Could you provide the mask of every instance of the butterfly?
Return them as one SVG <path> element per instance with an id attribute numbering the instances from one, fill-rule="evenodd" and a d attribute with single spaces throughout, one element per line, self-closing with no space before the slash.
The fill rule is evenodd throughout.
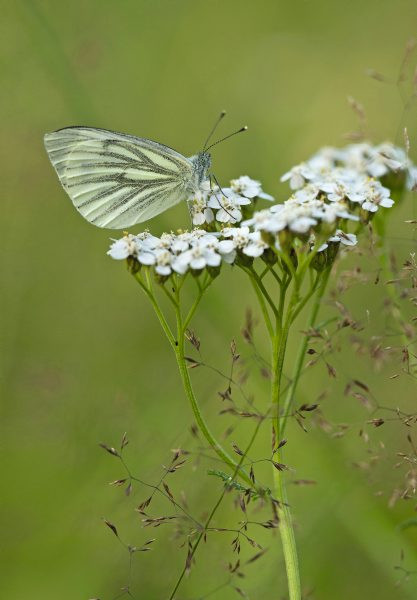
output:
<path id="1" fill-rule="evenodd" d="M 69 127 L 45 134 L 44 139 L 46 151 L 62 185 L 75 207 L 87 221 L 101 228 L 123 229 L 152 218 L 183 200 L 187 200 L 201 191 L 203 182 L 207 181 L 211 164 L 211 156 L 208 149 L 223 140 L 217 142 L 206 149 L 208 141 L 226 112 L 222 112 L 205 143 L 203 151 L 188 158 L 171 148 L 154 141 L 108 130 L 81 126 Z"/>

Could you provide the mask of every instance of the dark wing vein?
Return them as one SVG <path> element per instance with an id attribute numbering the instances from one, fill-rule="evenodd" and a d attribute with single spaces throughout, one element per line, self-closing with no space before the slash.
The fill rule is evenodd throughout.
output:
<path id="1" fill-rule="evenodd" d="M 146 139 L 98 129 L 76 127 L 60 130 L 45 136 L 45 144 L 48 154 L 62 184 L 77 209 L 87 220 L 101 227 L 124 228 L 153 217 L 186 197 L 189 189 L 193 187 L 193 167 L 191 161 L 170 148 Z"/>

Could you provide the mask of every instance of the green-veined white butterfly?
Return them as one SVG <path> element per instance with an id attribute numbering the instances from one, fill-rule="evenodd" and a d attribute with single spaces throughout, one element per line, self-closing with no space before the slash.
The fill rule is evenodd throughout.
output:
<path id="1" fill-rule="evenodd" d="M 97 226 L 114 229 L 122 229 L 150 219 L 199 191 L 203 182 L 207 180 L 211 161 L 210 153 L 205 150 L 189 158 L 162 144 L 146 139 L 102 129 L 75 126 L 48 133 L 44 136 L 45 147 L 62 185 L 76 208 L 86 220 Z M 204 148 L 225 113 L 223 112 L 212 130 Z"/>

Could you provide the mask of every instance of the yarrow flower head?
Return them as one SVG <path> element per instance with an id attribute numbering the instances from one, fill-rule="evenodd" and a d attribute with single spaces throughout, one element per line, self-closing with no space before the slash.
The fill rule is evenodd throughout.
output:
<path id="1" fill-rule="evenodd" d="M 244 227 L 229 228 L 225 228 L 222 230 L 222 234 L 225 238 L 229 238 L 234 250 L 240 251 L 247 256 L 252 257 L 257 257 L 261 256 L 268 246 L 263 240 L 259 231 L 250 231 L 249 227 L 243 226 Z"/>
<path id="2" fill-rule="evenodd" d="M 376 146 L 364 143 L 350 145 L 340 149 L 328 147 L 322 149 L 307 161 L 296 166 L 282 176 L 281 181 L 288 181 L 293 192 L 288 200 L 254 212 L 256 199 L 273 200 L 271 196 L 264 193 L 260 182 L 244 176 L 231 180 L 229 187 L 211 186 L 209 181 L 204 182 L 199 192 L 188 200 L 194 230 L 166 233 L 157 237 L 146 231 L 137 235 L 127 234 L 121 239 L 113 241 L 108 254 L 116 260 L 131 259 L 139 268 L 150 267 L 163 279 L 174 273 L 184 275 L 191 270 L 195 275 L 207 269 L 214 277 L 223 263 L 230 264 L 262 258 L 270 265 L 277 253 L 288 251 L 298 237 L 304 246 L 326 255 L 325 263 L 334 260 L 338 246 L 351 247 L 357 244 L 356 234 L 348 231 L 350 223 L 369 220 L 378 210 L 392 207 L 394 203 L 389 186 L 383 184 L 380 179 L 397 172 L 408 173 L 409 179 L 417 180 L 417 168 L 411 164 L 404 150 L 387 143 Z"/>
<path id="3" fill-rule="evenodd" d="M 345 246 L 350 247 L 357 245 L 357 236 L 352 233 L 346 233 L 338 228 L 333 236 L 329 237 L 327 241 L 318 248 L 318 252 L 321 252 L 327 249 L 331 243 L 336 244 L 341 244 Z M 314 248 L 314 242 L 315 240 L 313 235 L 310 242 Z"/>
<path id="4" fill-rule="evenodd" d="M 307 234 L 321 223 L 335 224 L 338 219 L 343 219 L 358 220 L 358 217 L 348 212 L 348 208 L 345 202 L 337 202 L 326 204 L 323 200 L 314 198 L 309 200 L 300 200 L 295 197 L 293 197 L 281 204 L 274 205 L 268 209 L 256 212 L 252 218 L 244 222 L 243 225 L 251 226 L 257 231 L 263 231 L 275 234 L 286 229 L 295 234 Z"/>
<path id="5" fill-rule="evenodd" d="M 411 190 L 413 179 L 414 167 L 404 150 L 388 142 L 374 146 L 365 142 L 361 143 L 348 145 L 343 148 L 325 147 L 305 162 L 295 166 L 281 177 L 281 181 L 289 181 L 291 189 L 296 190 L 301 188 L 309 182 L 316 183 L 323 178 L 332 178 L 341 181 L 350 179 L 350 183 L 358 182 L 361 177 L 365 181 L 365 177 L 380 178 L 393 173 L 405 173 L 408 182 L 408 186 Z"/>
<path id="6" fill-rule="evenodd" d="M 197 226 L 210 225 L 214 220 L 220 223 L 236 224 L 242 220 L 242 206 L 248 206 L 258 198 L 273 201 L 273 197 L 263 192 L 261 183 L 247 176 L 243 176 L 237 179 L 231 180 L 229 187 L 211 186 L 208 180 L 204 182 L 200 188 L 199 192 L 191 197 L 188 202 L 193 225 Z"/>
<path id="7" fill-rule="evenodd" d="M 254 180 L 247 176 L 241 176 L 240 178 L 231 180 L 230 189 L 235 193 L 241 196 L 251 199 L 258 197 L 269 201 L 273 201 L 274 199 L 272 196 L 262 191 L 261 182 Z"/>
<path id="8" fill-rule="evenodd" d="M 352 211 L 355 204 L 371 214 L 378 211 L 379 207 L 390 208 L 394 203 L 391 197 L 391 190 L 384 186 L 378 178 L 393 174 L 404 173 L 410 181 L 414 176 L 414 169 L 403 150 L 390 144 L 386 143 L 374 147 L 368 144 L 353 144 L 341 149 L 333 148 L 324 148 L 305 163 L 295 166 L 281 177 L 281 181 L 289 181 L 291 187 L 294 191 L 294 197 L 301 201 L 307 201 L 325 196 L 325 200 L 329 202 L 347 201 Z"/>
<path id="9" fill-rule="evenodd" d="M 238 195 L 231 190 L 216 190 L 210 197 L 208 203 L 208 207 L 216 210 L 216 220 L 221 223 L 229 223 L 234 224 L 240 222 L 242 219 L 242 211 L 241 206 L 248 205 L 252 202 L 248 197 Z"/>
<path id="10" fill-rule="evenodd" d="M 219 267 L 222 261 L 229 263 L 233 262 L 234 256 L 234 247 L 226 241 L 222 242 L 218 233 L 209 233 L 201 229 L 195 229 L 189 232 L 182 232 L 178 234 L 167 233 L 158 238 L 149 234 L 140 234 L 136 236 L 129 234 L 118 240 L 114 241 L 107 254 L 118 261 L 130 257 L 136 260 L 140 265 L 149 266 L 154 266 L 156 273 L 161 276 L 169 276 L 173 271 L 183 276 L 188 270 L 199 271 L 207 267 Z"/>

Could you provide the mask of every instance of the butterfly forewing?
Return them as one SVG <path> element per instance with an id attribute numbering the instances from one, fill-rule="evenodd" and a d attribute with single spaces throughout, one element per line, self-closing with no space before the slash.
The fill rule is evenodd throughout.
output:
<path id="1" fill-rule="evenodd" d="M 150 140 L 100 129 L 81 127 L 70 127 L 45 135 L 45 146 L 51 161 L 63 186 L 77 209 L 88 221 L 100 227 L 121 229 L 149 219 L 187 198 L 194 185 L 194 172 L 192 162 L 171 148 Z"/>

